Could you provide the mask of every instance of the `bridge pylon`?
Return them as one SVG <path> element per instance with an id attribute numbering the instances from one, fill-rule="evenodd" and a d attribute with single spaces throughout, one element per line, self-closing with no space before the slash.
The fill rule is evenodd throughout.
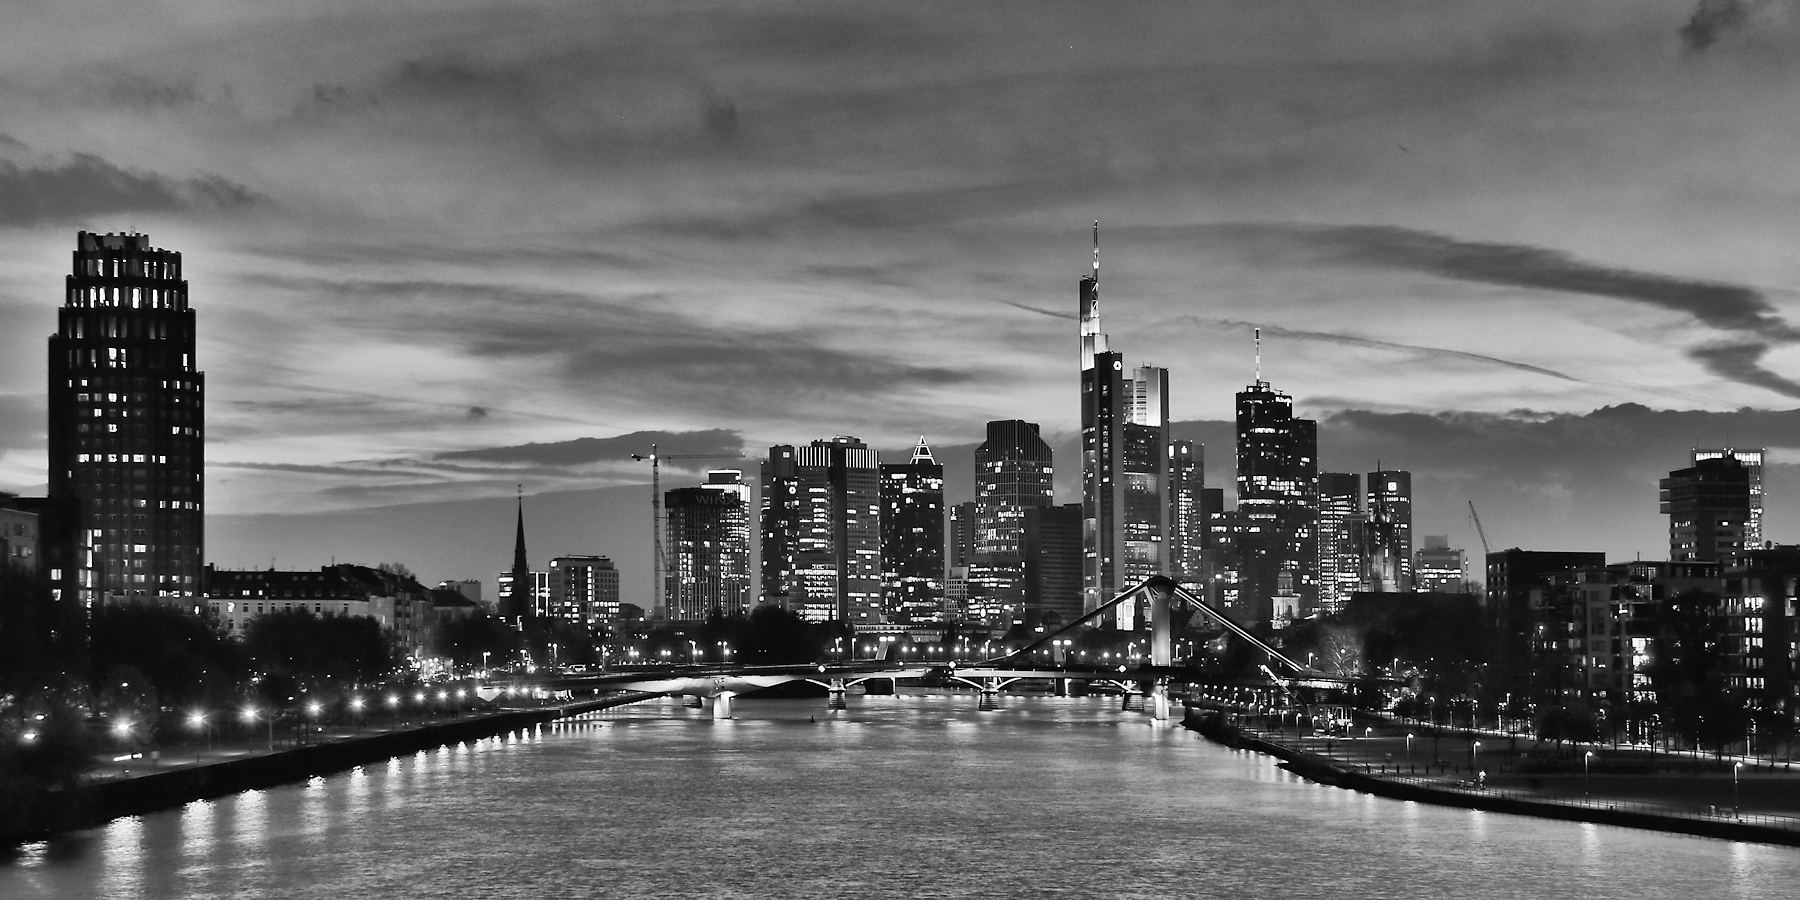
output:
<path id="1" fill-rule="evenodd" d="M 733 718 L 733 703 L 736 693 L 732 691 L 722 691 L 713 698 L 712 716 L 713 720 L 725 720 Z"/>
<path id="2" fill-rule="evenodd" d="M 828 689 L 828 697 L 827 708 L 831 710 L 847 710 L 847 688 L 845 679 L 839 677 L 831 679 Z"/>
<path id="3" fill-rule="evenodd" d="M 978 704 L 978 711 L 990 711 L 999 709 L 999 701 L 998 697 L 1001 686 L 999 678 L 990 677 L 983 679 Z"/>

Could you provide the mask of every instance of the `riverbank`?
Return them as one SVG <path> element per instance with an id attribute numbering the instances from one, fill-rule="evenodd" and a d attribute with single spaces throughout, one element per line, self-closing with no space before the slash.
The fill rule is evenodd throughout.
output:
<path id="1" fill-rule="evenodd" d="M 115 760 L 96 769 L 79 788 L 44 793 L 25 827 L 9 834 L 0 834 L 0 845 L 41 839 L 57 833 L 96 826 L 115 819 L 177 807 L 189 802 L 300 781 L 446 745 L 476 740 L 536 727 L 553 720 L 638 701 L 656 695 L 635 693 L 539 707 L 501 709 L 445 719 L 317 733 L 310 742 L 286 748 L 264 750 L 238 749 L 175 751 L 159 759 Z"/>
<path id="2" fill-rule="evenodd" d="M 1183 724 L 1224 745 L 1265 753 L 1282 760 L 1285 768 L 1313 781 L 1396 799 L 1554 819 L 1590 822 L 1741 841 L 1800 846 L 1800 775 L 1769 768 L 1727 768 L 1715 773 L 1592 774 L 1586 770 L 1551 773 L 1504 772 L 1490 777 L 1481 765 L 1481 741 L 1470 740 L 1466 757 L 1446 764 L 1436 750 L 1426 757 L 1427 742 L 1403 730 L 1371 725 L 1357 729 L 1358 736 L 1329 739 L 1265 731 L 1228 722 L 1220 710 L 1189 707 Z M 1415 742 L 1423 764 L 1412 761 Z M 1395 753 L 1404 745 L 1406 756 Z"/>

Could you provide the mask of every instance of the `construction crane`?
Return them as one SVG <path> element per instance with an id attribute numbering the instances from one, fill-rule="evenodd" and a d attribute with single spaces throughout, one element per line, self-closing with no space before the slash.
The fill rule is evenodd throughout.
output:
<path id="1" fill-rule="evenodd" d="M 649 460 L 652 464 L 653 483 L 652 498 L 652 525 L 654 548 L 653 588 L 655 604 L 652 613 L 663 611 L 664 601 L 663 573 L 666 566 L 663 543 L 662 510 L 662 496 L 660 488 L 660 464 L 661 460 L 692 459 L 715 459 L 742 458 L 746 455 L 742 452 L 730 454 L 659 454 L 658 445 L 653 443 L 649 455 L 633 454 L 631 458 L 635 461 Z"/>
<path id="2" fill-rule="evenodd" d="M 1478 535 L 1483 545 L 1484 551 L 1484 561 L 1487 555 L 1491 555 L 1492 551 L 1478 515 L 1471 499 L 1468 504 L 1474 524 L 1477 529 Z"/>

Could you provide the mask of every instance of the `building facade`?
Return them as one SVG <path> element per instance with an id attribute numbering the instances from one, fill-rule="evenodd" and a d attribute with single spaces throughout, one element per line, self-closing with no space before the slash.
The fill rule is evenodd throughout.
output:
<path id="1" fill-rule="evenodd" d="M 708 485 L 665 491 L 664 498 L 669 553 L 664 591 L 666 618 L 676 621 L 702 621 L 716 611 L 725 615 L 745 615 L 750 609 L 749 502 L 738 471 L 720 470 L 710 473 Z"/>
<path id="2" fill-rule="evenodd" d="M 1669 517 L 1670 557 L 1672 561 L 1720 561 L 1728 555 L 1746 549 L 1746 539 L 1751 507 L 1748 468 L 1734 456 L 1719 456 L 1704 459 L 1685 469 L 1672 471 L 1659 484 L 1661 511 Z"/>
<path id="3" fill-rule="evenodd" d="M 49 340 L 49 496 L 71 499 L 77 508 L 73 542 L 49 552 L 50 577 L 63 593 L 87 605 L 108 601 L 193 599 L 200 596 L 204 538 L 204 375 L 196 368 L 194 312 L 189 306 L 180 253 L 152 247 L 142 234 L 98 234 L 79 232 L 56 335 Z"/>
<path id="4" fill-rule="evenodd" d="M 1319 582 L 1318 586 L 1320 609 L 1327 614 L 1337 614 L 1345 609 L 1352 594 L 1365 589 L 1364 519 L 1361 507 L 1361 485 L 1359 476 L 1354 473 L 1327 472 L 1319 474 Z"/>
<path id="5" fill-rule="evenodd" d="M 1318 596 L 1318 480 L 1316 422 L 1294 418 L 1292 398 L 1259 379 L 1236 395 L 1237 477 L 1238 503 L 1234 525 L 1237 606 L 1226 610 L 1246 623 L 1267 623 L 1274 616 L 1273 600 L 1279 596 L 1298 604 L 1302 616 L 1316 608 Z"/>
<path id="6" fill-rule="evenodd" d="M 1414 589 L 1418 591 L 1449 593 L 1461 593 L 1469 591 L 1466 565 L 1463 550 L 1449 547 L 1448 535 L 1426 535 L 1423 539 L 1423 545 L 1415 553 L 1413 572 Z"/>
<path id="7" fill-rule="evenodd" d="M 1413 589 L 1412 497 L 1410 472 L 1380 469 L 1367 473 L 1365 514 L 1369 579 L 1365 590 L 1405 592 Z"/>
<path id="8" fill-rule="evenodd" d="M 945 622 L 945 522 L 943 466 L 935 461 L 923 435 L 907 463 L 880 465 L 881 547 L 884 612 L 890 622 L 904 624 Z"/>
<path id="9" fill-rule="evenodd" d="M 536 610 L 539 617 L 556 618 L 590 629 L 607 624 L 618 618 L 620 609 L 619 572 L 608 557 L 587 555 L 568 555 L 551 558 L 549 565 L 545 595 Z"/>
<path id="10" fill-rule="evenodd" d="M 790 608 L 811 621 L 837 620 L 867 630 L 883 627 L 880 539 L 880 477 L 876 452 L 855 437 L 839 436 L 794 449 L 792 475 L 796 508 L 792 546 L 793 568 L 785 586 Z M 778 546 L 777 553 L 790 552 Z"/>
<path id="11" fill-rule="evenodd" d="M 1749 513 L 1744 528 L 1744 544 L 1747 549 L 1759 549 L 1765 543 L 1764 528 L 1764 492 L 1763 467 L 1767 449 L 1761 448 L 1754 449 L 1723 447 L 1723 448 L 1693 449 L 1691 463 L 1697 465 L 1706 459 L 1733 458 L 1742 464 L 1746 471 L 1749 493 Z"/>
<path id="12" fill-rule="evenodd" d="M 1198 588 L 1204 582 L 1204 551 L 1207 531 L 1204 500 L 1204 446 L 1191 441 L 1173 439 L 1168 446 L 1169 551 L 1169 576 L 1190 589 Z"/>

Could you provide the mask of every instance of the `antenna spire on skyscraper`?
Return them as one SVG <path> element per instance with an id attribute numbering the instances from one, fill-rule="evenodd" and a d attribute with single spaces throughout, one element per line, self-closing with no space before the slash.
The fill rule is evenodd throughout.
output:
<path id="1" fill-rule="evenodd" d="M 1099 221 L 1095 220 L 1093 226 L 1093 273 L 1094 281 L 1097 287 L 1100 272 Z"/>
<path id="2" fill-rule="evenodd" d="M 1261 343 L 1260 336 L 1260 328 L 1253 329 L 1254 334 L 1255 352 L 1255 381 L 1261 384 L 1260 365 L 1260 347 Z"/>

